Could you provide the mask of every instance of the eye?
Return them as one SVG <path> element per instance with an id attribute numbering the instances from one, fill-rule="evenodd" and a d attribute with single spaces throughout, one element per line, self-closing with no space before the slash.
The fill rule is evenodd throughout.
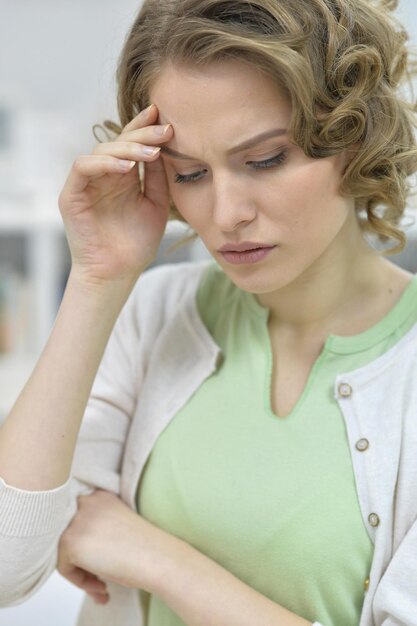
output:
<path id="1" fill-rule="evenodd" d="M 175 177 L 175 182 L 178 183 L 185 183 L 194 182 L 200 179 L 207 171 L 208 170 L 204 170 L 196 172 L 186 175 L 176 174 Z"/>
<path id="2" fill-rule="evenodd" d="M 256 170 L 259 169 L 266 169 L 274 167 L 279 165 L 284 162 L 288 154 L 284 151 L 268 159 L 260 161 L 248 161 L 247 164 L 251 166 L 251 168 Z"/>
<path id="3" fill-rule="evenodd" d="M 275 167 L 279 165 L 284 162 L 287 156 L 286 150 L 268 159 L 260 161 L 248 161 L 247 163 L 251 168 L 255 170 L 267 169 Z M 206 169 L 185 175 L 179 174 L 175 174 L 175 183 L 191 183 L 196 182 L 202 178 L 207 171 Z"/>

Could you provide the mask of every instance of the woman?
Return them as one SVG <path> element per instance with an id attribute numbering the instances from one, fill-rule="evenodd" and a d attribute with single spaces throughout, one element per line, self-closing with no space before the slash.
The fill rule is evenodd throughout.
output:
<path id="1" fill-rule="evenodd" d="M 1 515 L 2 602 L 9 605 L 30 596 L 55 568 L 88 593 L 78 624 L 246 626 L 257 624 L 349 626 L 412 626 L 416 624 L 417 406 L 417 278 L 394 265 L 370 244 L 379 240 L 400 249 L 406 240 L 399 227 L 409 191 L 407 177 L 417 169 L 413 110 L 396 93 L 406 70 L 405 34 L 384 5 L 362 0 L 174 0 L 163 3 L 147 0 L 126 41 L 118 71 L 121 126 L 115 138 L 76 160 L 58 200 L 72 255 L 71 272 L 56 323 L 41 358 L 0 432 Z M 156 254 L 169 214 L 187 222 L 204 241 L 215 262 L 171 265 L 144 272 Z M 135 164 L 144 164 L 143 190 Z"/>

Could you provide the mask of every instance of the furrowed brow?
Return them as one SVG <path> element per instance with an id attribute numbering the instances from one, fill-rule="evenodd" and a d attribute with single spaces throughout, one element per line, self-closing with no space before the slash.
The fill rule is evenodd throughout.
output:
<path id="1" fill-rule="evenodd" d="M 264 132 L 254 137 L 243 142 L 227 151 L 227 154 L 234 154 L 241 151 L 255 146 L 270 138 L 284 135 L 287 133 L 287 129 L 278 128 Z M 161 146 L 161 152 L 178 159 L 198 161 L 199 159 L 195 157 L 181 153 L 167 146 Z"/>

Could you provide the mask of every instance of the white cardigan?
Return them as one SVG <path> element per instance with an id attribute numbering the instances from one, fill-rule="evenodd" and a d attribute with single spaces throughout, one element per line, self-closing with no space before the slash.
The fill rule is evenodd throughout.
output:
<path id="1" fill-rule="evenodd" d="M 76 511 L 76 496 L 98 487 L 114 492 L 135 510 L 135 492 L 146 461 L 159 434 L 207 377 L 215 371 L 222 358 L 221 351 L 205 327 L 198 313 L 195 296 L 200 277 L 209 261 L 162 266 L 148 271 L 140 278 L 118 319 L 105 351 L 84 416 L 73 466 L 73 478 L 57 489 L 43 492 L 28 492 L 13 488 L 0 479 L 0 606 L 11 606 L 27 599 L 42 585 L 55 568 L 58 539 Z M 345 421 L 363 520 L 374 545 L 374 556 L 359 626 L 417 626 L 417 328 L 416 324 L 393 348 L 367 366 L 334 378 L 334 393 Z M 97 605 L 86 596 L 77 626 L 143 626 L 147 593 L 109 584 L 110 600 L 106 606 Z M 369 445 L 357 444 L 366 439 Z"/>

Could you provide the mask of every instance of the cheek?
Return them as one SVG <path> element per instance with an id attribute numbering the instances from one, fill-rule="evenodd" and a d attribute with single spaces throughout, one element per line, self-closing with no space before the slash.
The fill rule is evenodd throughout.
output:
<path id="1" fill-rule="evenodd" d="M 168 186 L 171 198 L 178 211 L 186 222 L 193 228 L 198 231 L 200 228 L 205 227 L 210 218 L 210 209 L 205 198 L 205 194 L 197 189 L 198 184 L 194 189 L 192 183 L 188 184 L 175 183 L 172 178 L 168 178 Z"/>
<path id="2" fill-rule="evenodd" d="M 190 195 L 184 192 L 186 190 L 181 190 L 181 184 L 175 183 L 171 183 L 169 187 L 171 198 L 179 212 L 186 221 L 193 220 L 193 216 L 195 218 L 196 210 L 192 211 L 193 204 L 191 200 Z"/>
<path id="3" fill-rule="evenodd" d="M 313 217 L 314 210 L 317 205 L 317 189 L 313 180 L 303 175 L 302 168 L 296 168 L 291 171 L 287 170 L 283 176 L 279 176 L 274 180 L 265 184 L 259 188 L 258 205 L 265 208 L 268 207 L 269 219 L 282 229 L 285 233 L 292 233 L 309 224 Z"/>
<path id="4" fill-rule="evenodd" d="M 348 213 L 346 201 L 338 192 L 340 180 L 336 174 L 333 166 L 323 161 L 314 163 L 295 168 L 291 172 L 287 170 L 285 177 L 275 184 L 270 186 L 267 192 L 270 220 L 281 232 L 284 240 L 295 242 L 302 247 L 304 244 L 310 248 L 315 240 L 319 246 L 325 240 L 334 236 L 344 223 Z"/>
<path id="5" fill-rule="evenodd" d="M 337 205 L 344 205 L 345 201 L 339 193 L 340 179 L 334 170 L 327 162 L 316 162 L 313 164 L 307 165 L 300 169 L 303 171 L 294 171 L 291 177 L 288 178 L 285 193 L 285 201 L 287 206 L 291 204 L 292 210 L 290 213 L 298 220 L 302 220 L 307 222 L 319 215 L 323 216 L 334 213 L 337 209 Z"/>
<path id="6" fill-rule="evenodd" d="M 209 230 L 210 212 L 207 211 L 200 198 L 193 198 L 193 194 L 187 193 L 174 188 L 172 191 L 170 190 L 172 200 L 179 213 L 183 219 L 197 234 L 203 238 L 204 234 Z M 176 184 L 175 187 L 180 187 L 180 184 Z"/>

